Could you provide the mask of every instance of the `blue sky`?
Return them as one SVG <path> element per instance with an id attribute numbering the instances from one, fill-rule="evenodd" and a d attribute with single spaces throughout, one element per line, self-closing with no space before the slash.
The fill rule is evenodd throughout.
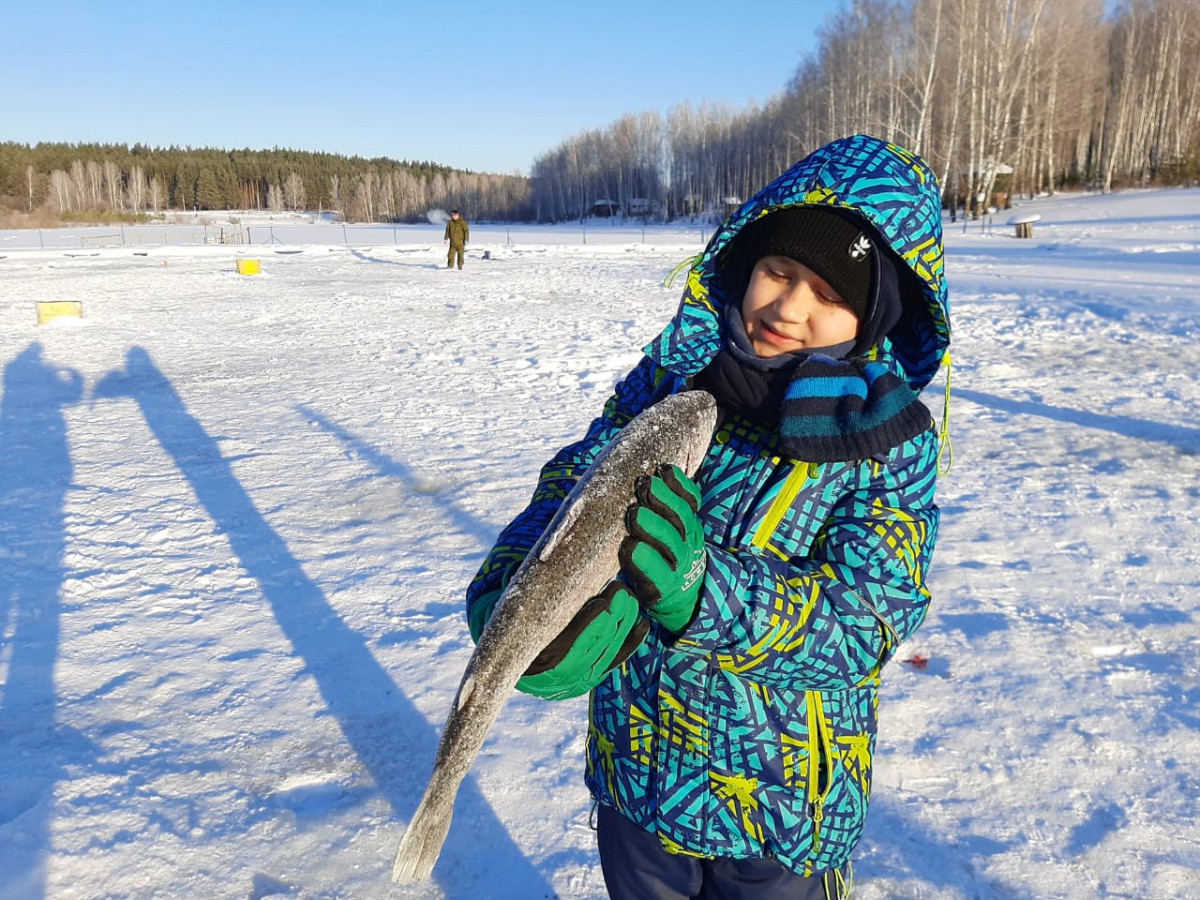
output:
<path id="1" fill-rule="evenodd" d="M 534 158 L 582 129 L 604 127 L 624 113 L 667 109 L 682 101 L 724 103 L 738 109 L 780 93 L 802 59 L 815 47 L 818 30 L 841 4 L 835 0 L 743 0 L 718 13 L 710 2 L 663 0 L 436 2 L 207 2 L 203 3 L 0 0 L 0 77 L 5 88 L 0 140 L 265 148 L 274 146 L 435 162 L 480 171 L 527 173 Z"/>

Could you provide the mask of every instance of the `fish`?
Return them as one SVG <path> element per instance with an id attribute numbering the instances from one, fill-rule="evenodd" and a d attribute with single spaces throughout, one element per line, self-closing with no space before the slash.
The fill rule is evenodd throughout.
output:
<path id="1" fill-rule="evenodd" d="M 561 632 L 589 599 L 599 594 L 619 571 L 618 550 L 626 534 L 624 514 L 634 499 L 634 482 L 665 464 L 678 465 L 689 477 L 695 475 L 709 448 L 717 419 L 717 405 L 711 393 L 690 389 L 662 399 L 631 418 L 581 476 L 507 585 L 467 664 L 441 736 L 432 773 L 423 797 L 401 839 L 392 874 L 393 882 L 406 883 L 427 880 L 435 866 L 450 827 L 456 793 L 517 682 L 536 657 Z"/>

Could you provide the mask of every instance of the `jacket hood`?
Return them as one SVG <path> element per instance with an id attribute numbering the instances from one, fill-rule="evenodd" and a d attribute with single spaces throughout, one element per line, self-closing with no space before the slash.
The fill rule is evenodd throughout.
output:
<path id="1" fill-rule="evenodd" d="M 944 279 L 941 198 L 935 175 L 917 155 L 898 146 L 863 134 L 836 140 L 798 162 L 727 218 L 689 271 L 685 290 L 675 317 L 644 352 L 664 368 L 684 376 L 694 375 L 706 366 L 726 344 L 722 312 L 729 304 L 740 304 L 742 285 L 727 287 L 721 268 L 722 252 L 749 222 L 778 209 L 800 206 L 828 206 L 857 216 L 874 232 L 879 250 L 896 258 L 916 277 L 900 321 L 868 356 L 884 358 L 917 392 L 929 383 L 949 348 L 950 330 L 948 295 Z"/>

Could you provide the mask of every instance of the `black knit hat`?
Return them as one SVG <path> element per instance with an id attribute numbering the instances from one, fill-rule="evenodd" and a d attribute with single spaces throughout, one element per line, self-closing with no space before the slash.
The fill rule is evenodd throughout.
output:
<path id="1" fill-rule="evenodd" d="M 731 242 L 725 262 L 729 288 L 744 289 L 754 265 L 765 256 L 782 255 L 808 266 L 837 292 L 861 321 L 869 311 L 873 272 L 877 253 L 870 237 L 847 216 L 819 207 L 804 206 L 786 208 L 769 213 L 744 227 Z"/>

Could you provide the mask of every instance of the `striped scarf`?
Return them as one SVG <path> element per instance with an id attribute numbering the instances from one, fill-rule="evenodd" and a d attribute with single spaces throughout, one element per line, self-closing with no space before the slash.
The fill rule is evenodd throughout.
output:
<path id="1" fill-rule="evenodd" d="M 880 362 L 870 362 L 862 358 L 834 359 L 851 351 L 854 342 L 767 359 L 757 357 L 745 330 L 739 308 L 731 303 L 724 311 L 726 346 L 695 379 L 695 386 L 712 392 L 721 406 L 759 422 L 779 424 L 781 452 L 792 458 L 809 462 L 846 461 L 885 456 L 892 448 L 921 433 L 933 423 L 931 415 L 908 384 Z"/>
<path id="2" fill-rule="evenodd" d="M 908 384 L 882 364 L 858 358 L 841 360 L 814 354 L 803 360 L 795 370 L 787 386 L 780 413 L 781 448 L 789 457 L 812 462 L 832 462 L 878 457 L 929 428 L 932 423 L 931 414 Z"/>

